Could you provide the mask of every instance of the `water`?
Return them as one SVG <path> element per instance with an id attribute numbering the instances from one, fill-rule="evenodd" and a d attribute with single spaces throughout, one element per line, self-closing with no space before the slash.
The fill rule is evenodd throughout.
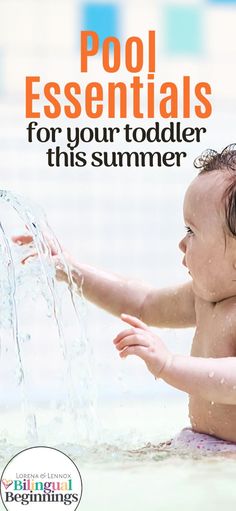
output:
<path id="1" fill-rule="evenodd" d="M 84 328 L 84 305 L 82 295 L 75 292 L 70 273 L 64 260 L 62 251 L 43 214 L 37 207 L 8 192 L 1 192 L 0 197 L 7 205 L 5 215 L 2 207 L 0 231 L 1 243 L 0 269 L 1 273 L 1 295 L 0 314 L 2 387 L 4 391 L 1 398 L 3 410 L 9 410 L 11 404 L 18 409 L 17 429 L 13 426 L 8 429 L 7 438 L 15 441 L 38 443 L 48 432 L 48 441 L 53 437 L 54 444 L 61 437 L 69 434 L 72 439 L 90 439 L 94 433 L 94 426 L 93 383 L 91 374 L 92 362 L 91 351 Z M 12 243 L 9 233 L 9 217 L 13 210 L 21 220 L 21 231 L 25 226 L 33 241 L 30 247 L 22 248 Z M 60 262 L 65 268 L 69 285 L 60 285 L 56 282 L 54 265 L 50 251 L 49 238 L 56 248 Z M 39 401 L 43 401 L 49 412 L 48 417 L 40 418 L 39 410 Z M 23 266 L 19 261 L 33 251 L 38 255 Z M 1 436 L 6 437 L 5 428 L 2 428 Z"/>
<path id="2" fill-rule="evenodd" d="M 235 485 L 236 467 L 235 458 L 212 455 L 202 456 L 198 454 L 184 451 L 159 451 L 155 446 L 161 441 L 169 439 L 187 425 L 187 410 L 185 401 L 162 401 L 158 398 L 148 403 L 142 401 L 130 403 L 119 411 L 110 405 L 108 410 L 103 410 L 108 430 L 108 434 L 103 436 L 103 440 L 109 439 L 109 431 L 115 427 L 115 423 L 119 415 L 117 428 L 120 432 L 120 438 L 111 445 L 103 444 L 97 451 L 97 456 L 92 452 L 85 455 L 74 450 L 74 458 L 80 467 L 84 483 L 84 493 L 80 506 L 83 511 L 103 510 L 126 511 L 142 511 L 146 508 L 150 511 L 174 511 L 180 509 L 184 511 L 198 511 L 202 509 L 212 511 L 219 511 L 225 508 L 230 511 L 234 511 L 236 500 L 236 490 Z"/>
<path id="3" fill-rule="evenodd" d="M 126 407 L 115 407 L 113 402 L 103 408 L 101 412 L 103 419 L 104 428 L 101 442 L 83 445 L 78 441 L 74 443 L 67 437 L 66 441 L 60 443 L 59 447 L 73 459 L 80 469 L 83 481 L 84 492 L 80 506 L 81 511 L 108 510 L 120 511 L 121 505 L 123 511 L 142 511 L 146 508 L 150 511 L 174 511 L 179 508 L 184 511 L 206 509 L 212 511 L 219 511 L 225 508 L 229 511 L 235 510 L 236 494 L 235 482 L 236 470 L 235 459 L 213 455 L 202 456 L 180 451 L 176 452 L 158 451 L 155 446 L 160 441 L 166 440 L 186 425 L 187 416 L 186 403 L 178 402 L 171 402 L 161 403 L 157 400 L 148 403 L 141 401 L 135 403 L 129 402 Z M 0 444 L 0 468 L 4 467 L 4 460 L 8 459 L 20 446 L 12 446 Z"/>
<path id="4" fill-rule="evenodd" d="M 235 464 L 231 461 L 195 461 L 188 459 L 175 458 L 161 461 L 154 464 L 146 464 L 122 466 L 118 469 L 106 470 L 104 466 L 96 469 L 84 471 L 84 479 L 86 483 L 86 492 L 82 498 L 81 507 L 82 511 L 91 511 L 96 508 L 106 511 L 110 510 L 119 511 L 122 502 L 122 510 L 131 511 L 147 509 L 151 511 L 174 511 L 178 509 L 185 511 L 198 511 L 203 508 L 212 511 L 224 509 L 231 511 L 235 510 Z"/>
<path id="5" fill-rule="evenodd" d="M 203 456 L 196 453 L 157 447 L 159 443 L 169 439 L 188 425 L 187 402 L 160 402 L 160 397 L 150 403 L 142 401 L 136 403 L 127 401 L 126 407 L 112 401 L 95 412 L 94 399 L 94 384 L 92 376 L 92 351 L 85 332 L 85 311 L 82 294 L 75 293 L 68 268 L 69 285 L 56 283 L 54 266 L 46 236 L 52 237 L 64 265 L 63 254 L 41 211 L 33 205 L 7 192 L 3 192 L 1 205 L 6 214 L 2 210 L 0 232 L 0 279 L 1 289 L 0 312 L 0 372 L 1 376 L 0 469 L 4 467 L 11 457 L 25 447 L 38 444 L 56 446 L 70 456 L 81 470 L 84 488 L 80 509 L 85 511 L 104 510 L 140 511 L 144 509 L 151 511 L 172 511 L 176 509 L 196 511 L 200 508 L 217 511 L 225 507 L 229 511 L 235 509 L 236 498 L 235 479 L 235 458 L 229 456 L 211 455 Z M 26 226 L 33 239 L 32 247 L 18 247 L 11 242 L 10 231 L 16 223 L 19 233 Z M 20 264 L 22 257 L 27 257 L 33 248 L 39 255 L 25 265 Z M 15 215 L 9 221 L 13 210 Z"/>

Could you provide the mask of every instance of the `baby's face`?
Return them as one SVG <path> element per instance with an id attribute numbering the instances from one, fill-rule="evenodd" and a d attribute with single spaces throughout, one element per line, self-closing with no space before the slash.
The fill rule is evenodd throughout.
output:
<path id="1" fill-rule="evenodd" d="M 186 227 L 186 235 L 181 241 L 179 246 L 184 253 L 183 263 L 188 269 L 193 281 L 193 289 L 196 295 L 208 301 L 216 302 L 230 297 L 236 295 L 236 240 L 227 233 L 225 221 L 224 206 L 222 202 L 222 196 L 226 188 L 229 183 L 227 174 L 220 171 L 211 171 L 211 172 L 197 176 L 187 190 L 184 201 L 184 219 Z"/>

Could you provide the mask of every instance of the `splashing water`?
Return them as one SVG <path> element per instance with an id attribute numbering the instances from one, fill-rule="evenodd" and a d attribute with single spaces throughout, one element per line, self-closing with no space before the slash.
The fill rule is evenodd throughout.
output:
<path id="1" fill-rule="evenodd" d="M 39 443 L 59 447 L 76 461 L 96 467 L 96 463 L 104 467 L 110 462 L 113 466 L 130 467 L 136 464 L 165 463 L 171 467 L 181 459 L 198 460 L 203 454 L 168 449 L 163 442 L 171 423 L 176 422 L 176 412 L 171 412 L 170 420 L 166 417 L 167 409 L 163 410 L 160 405 L 158 424 L 164 416 L 163 436 L 160 446 L 156 438 L 156 425 L 154 443 L 147 442 L 136 430 L 127 432 L 127 426 L 117 437 L 112 435 L 112 427 L 119 417 L 120 424 L 126 424 L 128 410 L 114 408 L 107 416 L 107 422 L 111 421 L 110 430 L 100 431 L 95 412 L 92 357 L 92 351 L 85 332 L 85 308 L 81 289 L 75 290 L 71 275 L 59 244 L 48 225 L 44 215 L 36 206 L 9 192 L 0 192 L 0 209 L 6 208 L 6 220 L 1 213 L 0 234 L 0 373 L 1 388 L 0 399 L 1 410 L 0 433 L 0 461 L 2 468 L 11 457 L 22 448 Z M 34 240 L 30 246 L 17 246 L 12 241 L 8 231 L 9 215 L 14 212 L 14 229 L 20 221 L 19 232 L 22 232 L 22 222 Z M 69 284 L 56 282 L 55 268 L 48 240 L 52 240 L 53 244 L 56 248 L 61 265 L 65 268 Z M 37 252 L 38 257 L 32 258 L 23 266 L 20 261 L 33 252 Z M 142 402 L 142 412 L 145 416 L 145 423 L 152 423 L 153 411 L 147 416 Z M 118 486 L 116 477 L 113 485 Z M 211 371 L 209 378 L 215 376 Z M 131 417 L 140 415 L 133 413 Z M 180 420 L 180 428 L 184 426 Z"/>
<path id="2" fill-rule="evenodd" d="M 45 217 L 38 207 L 7 191 L 0 191 L 0 198 L 7 206 L 7 218 L 12 210 L 26 227 L 33 240 L 31 246 L 20 247 L 12 243 L 4 222 L 0 222 L 0 283 L 1 287 L 0 310 L 0 361 L 2 394 L 1 401 L 2 409 L 10 413 L 14 410 L 11 430 L 6 432 L 3 424 L 0 431 L 1 439 L 5 437 L 14 441 L 18 440 L 33 444 L 40 441 L 55 444 L 67 438 L 68 442 L 91 441 L 95 434 L 94 394 L 92 376 L 92 352 L 86 336 L 84 324 L 85 310 L 81 288 L 75 292 L 74 284 L 59 244 L 48 225 Z M 60 263 L 64 266 L 67 275 L 68 285 L 56 282 L 55 269 L 48 240 L 56 247 Z M 25 265 L 19 264 L 23 257 L 33 251 L 38 255 Z"/>

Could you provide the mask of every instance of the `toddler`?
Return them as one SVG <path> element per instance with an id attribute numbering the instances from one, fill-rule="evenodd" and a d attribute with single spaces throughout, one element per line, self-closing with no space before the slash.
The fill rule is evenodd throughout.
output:
<path id="1" fill-rule="evenodd" d="M 168 444 L 175 445 L 189 445 L 203 451 L 236 451 L 236 149 L 232 144 L 220 153 L 213 151 L 206 151 L 194 164 L 200 171 L 187 190 L 184 201 L 184 221 L 186 225 L 186 233 L 179 246 L 183 254 L 183 264 L 188 271 L 191 281 L 175 288 L 158 290 L 150 286 L 77 263 L 65 252 L 65 256 L 70 267 L 74 282 L 80 286 L 82 280 L 84 297 L 113 314 L 121 317 L 129 326 L 117 335 L 113 342 L 121 358 L 134 355 L 143 359 L 149 371 L 157 378 L 161 378 L 168 384 L 189 394 L 189 415 L 192 428 L 186 428 Z M 195 331 L 190 356 L 183 356 L 170 352 L 161 338 L 151 330 L 149 326 L 174 328 L 195 327 Z M 51 246 L 59 280 L 67 276 L 58 261 L 56 250 Z M 31 236 L 15 236 L 14 241 L 20 244 L 31 242 Z"/>

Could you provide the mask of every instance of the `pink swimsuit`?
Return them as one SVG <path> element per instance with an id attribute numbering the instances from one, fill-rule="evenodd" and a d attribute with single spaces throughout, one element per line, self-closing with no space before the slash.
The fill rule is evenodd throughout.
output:
<path id="1" fill-rule="evenodd" d="M 207 434 L 199 433 L 194 431 L 190 428 L 184 428 L 180 433 L 168 442 L 161 444 L 164 446 L 180 450 L 181 449 L 185 450 L 189 450 L 204 454 L 210 453 L 225 452 L 236 452 L 236 443 L 232 443 Z"/>

